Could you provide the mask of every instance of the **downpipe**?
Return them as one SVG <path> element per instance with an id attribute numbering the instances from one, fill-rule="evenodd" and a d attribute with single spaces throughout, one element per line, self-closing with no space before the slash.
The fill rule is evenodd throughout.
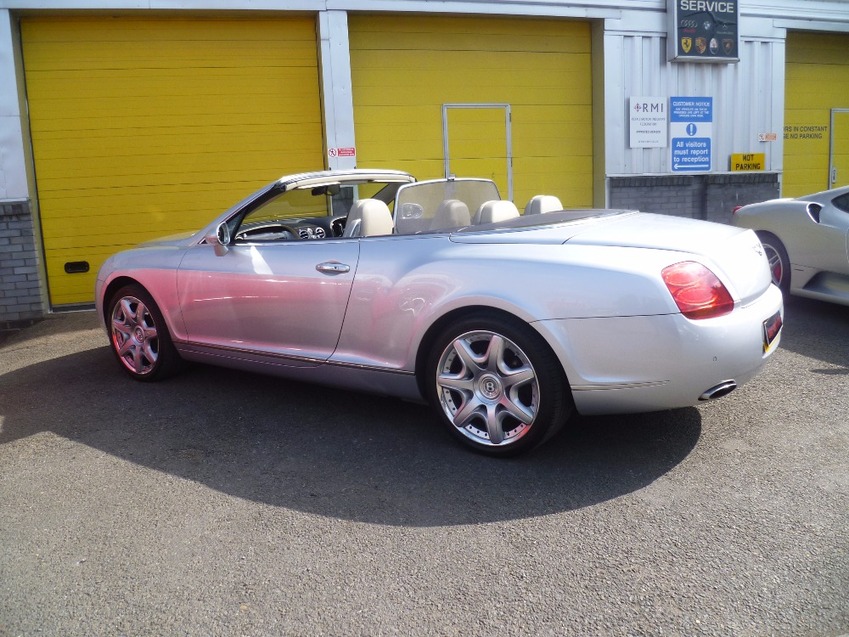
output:
<path id="1" fill-rule="evenodd" d="M 727 395 L 737 388 L 737 383 L 733 380 L 727 380 L 707 390 L 699 397 L 699 401 L 705 401 L 717 399 Z"/>

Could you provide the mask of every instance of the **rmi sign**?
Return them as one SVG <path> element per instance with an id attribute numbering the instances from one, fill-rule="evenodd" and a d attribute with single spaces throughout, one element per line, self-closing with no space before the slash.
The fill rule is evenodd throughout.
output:
<path id="1" fill-rule="evenodd" d="M 629 100 L 630 148 L 662 148 L 667 146 L 668 115 L 667 98 L 663 97 L 639 97 L 631 96 Z"/>

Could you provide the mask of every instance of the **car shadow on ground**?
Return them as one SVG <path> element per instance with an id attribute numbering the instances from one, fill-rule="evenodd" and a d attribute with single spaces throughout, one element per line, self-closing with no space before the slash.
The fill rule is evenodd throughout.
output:
<path id="1" fill-rule="evenodd" d="M 139 383 L 124 376 L 106 346 L 26 366 L 0 376 L 1 444 L 47 431 L 136 464 L 184 478 L 240 498 L 327 516 L 379 524 L 421 526 L 466 524 L 543 515 L 590 506 L 642 488 L 675 467 L 691 452 L 701 434 L 701 415 L 697 409 L 615 417 L 575 418 L 567 430 L 537 450 L 515 459 L 492 459 L 465 450 L 450 437 L 426 406 L 200 365 L 190 366 L 183 374 L 161 383 Z"/>

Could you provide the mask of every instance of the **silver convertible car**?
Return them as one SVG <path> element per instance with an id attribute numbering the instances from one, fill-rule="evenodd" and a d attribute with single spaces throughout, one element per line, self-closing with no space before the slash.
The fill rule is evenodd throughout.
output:
<path id="1" fill-rule="evenodd" d="M 779 343 L 783 316 L 782 295 L 772 281 L 761 243 L 752 231 L 699 221 L 627 211 L 601 210 L 565 211 L 555 196 L 534 196 L 521 215 L 514 203 L 501 199 L 492 180 L 446 179 L 419 182 L 404 172 L 360 169 L 299 174 L 281 178 L 231 208 L 198 232 L 144 244 L 110 257 L 99 271 L 96 286 L 97 308 L 120 366 L 136 380 L 156 380 L 174 373 L 185 359 L 430 403 L 453 436 L 475 450 L 496 456 L 523 452 L 553 435 L 573 413 L 606 414 L 677 408 L 720 397 L 752 378 Z"/>
<path id="2" fill-rule="evenodd" d="M 755 230 L 763 244 L 769 259 L 773 280 L 783 291 L 796 295 L 849 305 L 849 185 L 793 199 L 776 199 L 744 206 L 735 210 L 733 221 L 734 225 Z"/>

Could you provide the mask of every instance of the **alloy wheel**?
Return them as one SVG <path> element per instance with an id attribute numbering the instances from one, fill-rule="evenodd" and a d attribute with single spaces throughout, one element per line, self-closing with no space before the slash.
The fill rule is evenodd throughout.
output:
<path id="1" fill-rule="evenodd" d="M 124 296 L 115 303 L 111 315 L 111 335 L 114 349 L 120 360 L 130 373 L 139 376 L 147 375 L 153 371 L 159 357 L 159 337 L 156 324 L 150 311 L 140 299 L 132 296 Z"/>
<path id="2" fill-rule="evenodd" d="M 539 383 L 536 372 L 527 355 L 512 341 L 499 333 L 478 329 L 455 337 L 443 351 L 438 363 L 436 382 L 439 402 L 445 414 L 459 432 L 475 443 L 486 446 L 505 446 L 516 442 L 529 432 L 537 416 L 539 405 Z"/>

